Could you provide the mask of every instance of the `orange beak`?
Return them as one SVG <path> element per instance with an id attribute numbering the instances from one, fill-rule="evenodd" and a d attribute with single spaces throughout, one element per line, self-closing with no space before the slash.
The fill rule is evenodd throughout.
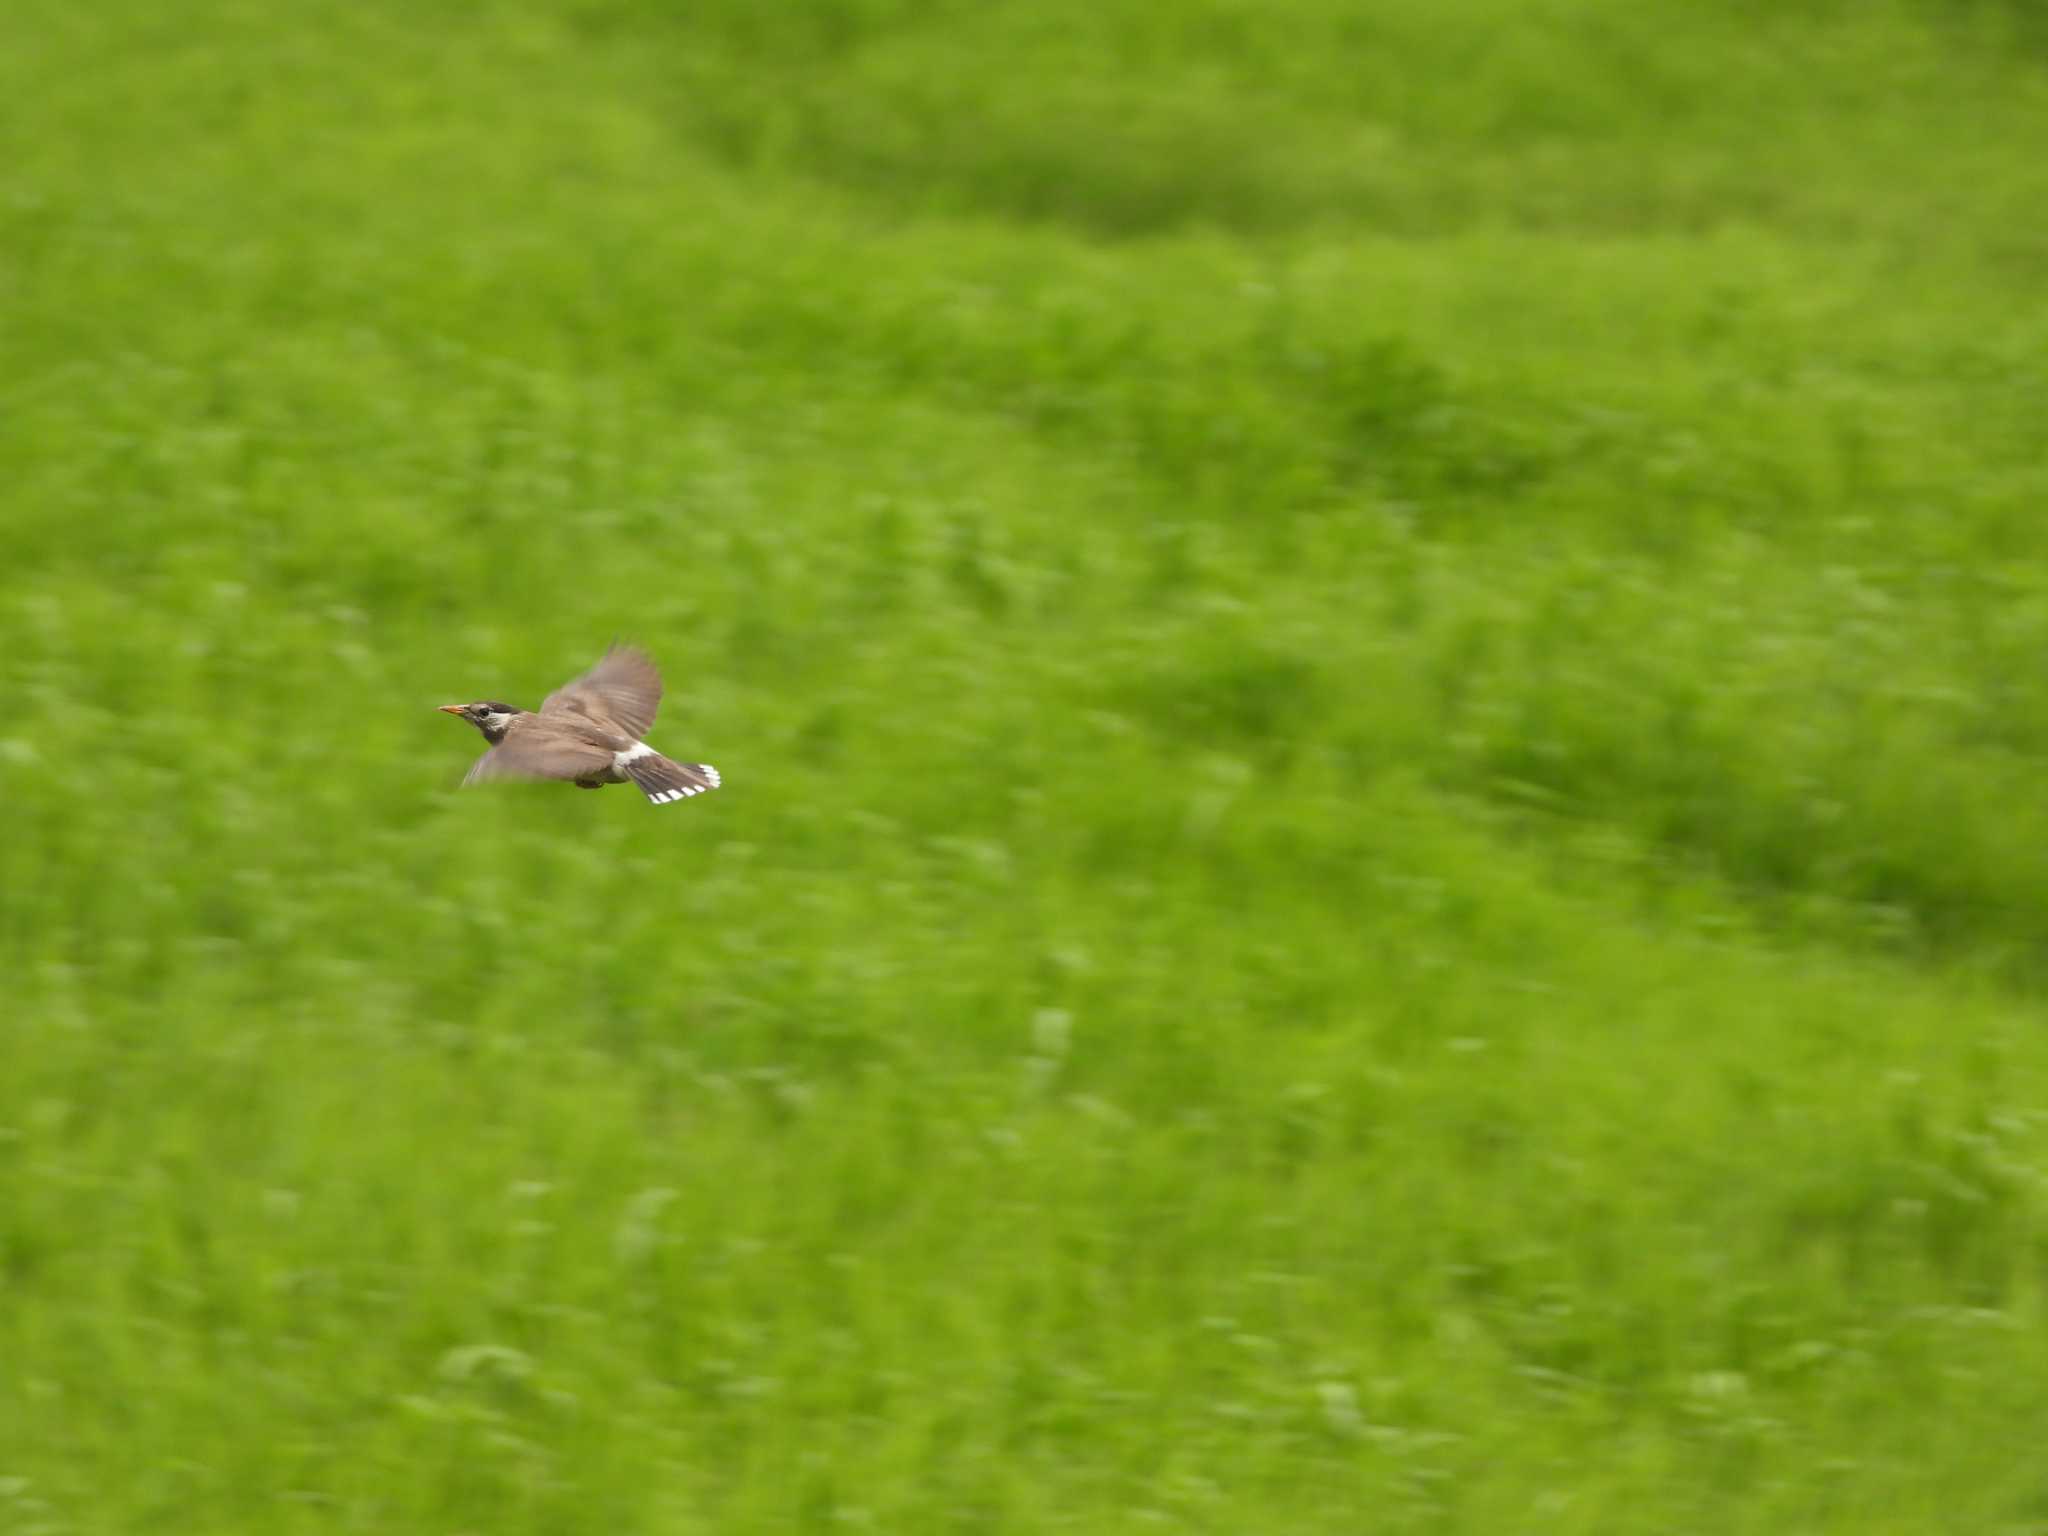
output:
<path id="1" fill-rule="evenodd" d="M 439 712 L 457 715 L 465 714 L 468 706 L 459 704 L 450 704 L 437 707 Z"/>

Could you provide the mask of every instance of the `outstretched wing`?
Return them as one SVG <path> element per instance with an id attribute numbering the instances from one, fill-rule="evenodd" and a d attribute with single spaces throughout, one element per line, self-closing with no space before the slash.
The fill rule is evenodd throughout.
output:
<path id="1" fill-rule="evenodd" d="M 582 715 L 637 739 L 643 738 L 654 721 L 662 691 L 661 677 L 651 660 L 636 648 L 614 646 L 589 672 L 557 689 L 546 698 L 540 712 L 543 716 L 569 712 Z"/>
<path id="2" fill-rule="evenodd" d="M 573 780 L 603 775 L 613 767 L 613 750 L 553 723 L 531 716 L 515 721 L 505 738 L 476 761 L 462 782 L 466 785 L 497 779 Z"/>

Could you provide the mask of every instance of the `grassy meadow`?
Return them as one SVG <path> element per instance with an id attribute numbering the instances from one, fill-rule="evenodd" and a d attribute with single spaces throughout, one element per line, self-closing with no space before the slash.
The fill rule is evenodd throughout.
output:
<path id="1" fill-rule="evenodd" d="M 1036 0 L 13 1 L 0 28 L 0 1533 L 1107 1533 L 2042 1533 L 2048 1529 L 2048 29 L 2023 0 Z M 631 790 L 454 789 L 480 742 L 433 706 L 485 696 L 532 704 L 619 635 L 648 646 L 668 675 L 656 746 L 722 768 L 722 792 L 657 812 Z"/>

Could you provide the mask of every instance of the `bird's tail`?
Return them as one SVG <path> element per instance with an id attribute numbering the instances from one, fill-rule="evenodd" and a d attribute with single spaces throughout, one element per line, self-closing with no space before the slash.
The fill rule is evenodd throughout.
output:
<path id="1" fill-rule="evenodd" d="M 624 765 L 624 772 L 639 787 L 653 804 L 659 805 L 681 800 L 719 787 L 721 780 L 718 770 L 711 765 L 678 763 L 651 751 L 635 758 Z"/>

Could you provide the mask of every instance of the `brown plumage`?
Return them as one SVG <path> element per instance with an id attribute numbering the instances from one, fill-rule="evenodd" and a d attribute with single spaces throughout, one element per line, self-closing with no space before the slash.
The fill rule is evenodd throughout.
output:
<path id="1" fill-rule="evenodd" d="M 663 756 L 640 739 L 654 721 L 662 691 L 661 677 L 650 659 L 637 649 L 614 646 L 589 672 L 549 694 L 537 713 L 494 701 L 439 707 L 474 723 L 491 746 L 462 780 L 465 785 L 497 779 L 561 780 L 592 789 L 629 780 L 638 785 L 654 805 L 671 803 L 720 786 L 720 775 L 712 765 L 678 763 Z"/>

